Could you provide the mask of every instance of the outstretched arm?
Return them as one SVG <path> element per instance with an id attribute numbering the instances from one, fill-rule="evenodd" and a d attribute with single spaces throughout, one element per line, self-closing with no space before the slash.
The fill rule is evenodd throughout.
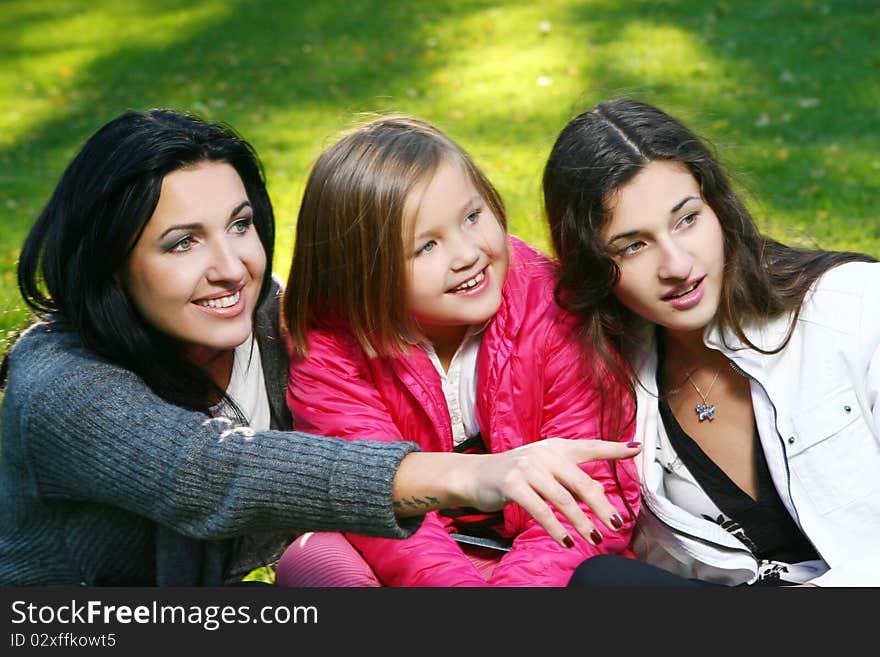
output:
<path id="1" fill-rule="evenodd" d="M 382 443 L 321 438 L 296 432 L 267 431 L 258 433 L 225 420 L 182 409 L 159 398 L 134 374 L 100 359 L 80 345 L 72 333 L 38 324 L 19 341 L 12 352 L 9 381 L 3 402 L 3 457 L 45 502 L 88 502 L 116 507 L 152 520 L 191 538 L 214 540 L 257 531 L 295 532 L 344 530 L 401 538 L 411 535 L 418 521 L 398 522 L 391 507 L 392 482 L 401 458 L 418 447 L 411 443 Z"/>

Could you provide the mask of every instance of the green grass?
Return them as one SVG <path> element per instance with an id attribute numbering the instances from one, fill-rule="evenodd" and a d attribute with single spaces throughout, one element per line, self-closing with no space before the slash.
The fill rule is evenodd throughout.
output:
<path id="1" fill-rule="evenodd" d="M 27 319 L 16 289 L 14 268 L 20 244 L 67 162 L 90 134 L 121 111 L 167 105 L 229 122 L 252 141 L 263 158 L 279 223 L 275 271 L 287 276 L 295 217 L 308 168 L 323 146 L 364 112 L 406 111 L 435 122 L 468 149 L 502 193 L 509 209 L 511 230 L 546 250 L 548 243 L 540 212 L 539 175 L 555 136 L 570 117 L 605 97 L 627 94 L 652 102 L 683 118 L 714 143 L 738 177 L 765 229 L 779 238 L 831 248 L 860 249 L 880 256 L 879 173 L 880 169 L 880 54 L 874 46 L 880 25 L 877 0 L 746 2 L 582 0 L 479 2 L 475 0 L 271 2 L 267 0 L 81 0 L 4 0 L 0 12 L 0 210 L 0 339 Z"/>

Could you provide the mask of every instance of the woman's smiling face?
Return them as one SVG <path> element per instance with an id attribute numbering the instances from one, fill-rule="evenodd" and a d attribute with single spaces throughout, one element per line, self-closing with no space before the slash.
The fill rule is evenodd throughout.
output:
<path id="1" fill-rule="evenodd" d="M 206 162 L 169 173 L 163 180 L 158 204 L 120 273 L 120 279 L 139 311 L 152 326 L 179 342 L 188 356 L 196 362 L 243 343 L 252 332 L 252 318 L 266 270 L 266 255 L 253 222 L 253 210 L 240 177 L 231 165 L 221 162 Z"/>

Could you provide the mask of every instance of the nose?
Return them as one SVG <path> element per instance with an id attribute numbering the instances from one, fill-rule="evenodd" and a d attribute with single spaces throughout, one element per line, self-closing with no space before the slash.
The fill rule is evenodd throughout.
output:
<path id="1" fill-rule="evenodd" d="M 221 239 L 216 242 L 211 250 L 211 259 L 206 272 L 206 279 L 212 283 L 240 283 L 245 276 L 247 269 L 235 241 L 228 239 Z"/>
<path id="2" fill-rule="evenodd" d="M 690 253 L 680 245 L 673 239 L 669 239 L 665 244 L 661 245 L 661 260 L 658 272 L 658 276 L 662 279 L 687 280 L 692 272 L 693 266 L 693 259 Z"/>
<path id="3" fill-rule="evenodd" d="M 480 260 L 481 249 L 479 244 L 473 236 L 462 233 L 450 244 L 450 267 L 454 272 L 465 271 L 473 267 Z"/>

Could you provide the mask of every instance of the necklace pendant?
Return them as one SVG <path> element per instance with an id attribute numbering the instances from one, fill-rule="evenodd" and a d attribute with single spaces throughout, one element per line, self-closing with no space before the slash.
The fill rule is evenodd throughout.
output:
<path id="1" fill-rule="evenodd" d="M 715 408 L 715 404 L 698 404 L 695 406 L 695 410 L 698 416 L 698 421 L 701 422 L 708 419 L 710 421 L 714 420 Z"/>

